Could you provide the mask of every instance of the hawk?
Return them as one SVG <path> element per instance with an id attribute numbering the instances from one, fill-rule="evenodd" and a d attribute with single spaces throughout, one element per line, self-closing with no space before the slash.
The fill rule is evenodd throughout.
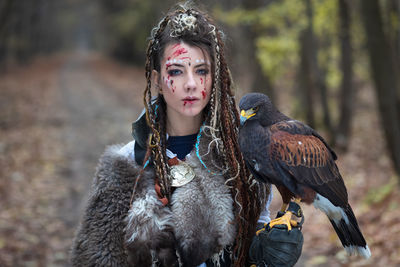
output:
<path id="1" fill-rule="evenodd" d="M 313 205 L 327 215 L 342 244 L 349 255 L 358 254 L 368 259 L 371 253 L 361 232 L 352 209 L 348 202 L 348 194 L 342 177 L 335 162 L 337 156 L 322 137 L 312 128 L 301 122 L 290 118 L 276 109 L 271 102 L 268 96 L 258 93 L 251 93 L 244 96 L 239 102 L 240 118 L 239 144 L 246 163 L 254 177 L 263 182 L 274 184 L 280 193 L 283 201 L 281 211 L 286 213 L 281 217 L 271 221 L 270 226 L 278 224 L 286 224 L 289 231 L 296 222 L 292 220 L 293 211 L 285 211 L 290 204 L 304 202 Z M 292 198 L 296 202 L 291 202 Z"/>

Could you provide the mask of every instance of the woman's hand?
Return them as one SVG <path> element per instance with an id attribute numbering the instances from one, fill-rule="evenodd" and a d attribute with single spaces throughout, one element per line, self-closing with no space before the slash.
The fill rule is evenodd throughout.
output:
<path id="1" fill-rule="evenodd" d="M 304 220 L 302 219 L 298 227 L 294 227 L 289 232 L 286 225 L 276 225 L 271 229 L 268 224 L 264 225 L 259 225 L 258 228 L 257 234 L 253 239 L 249 252 L 250 260 L 253 265 L 251 266 L 266 266 L 270 267 L 275 266 L 294 266 L 300 257 L 303 244 L 303 236 L 301 230 L 301 226 Z"/>

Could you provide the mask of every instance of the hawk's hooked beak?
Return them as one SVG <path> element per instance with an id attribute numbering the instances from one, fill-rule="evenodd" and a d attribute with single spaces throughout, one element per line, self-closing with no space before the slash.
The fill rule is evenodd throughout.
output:
<path id="1" fill-rule="evenodd" d="M 256 115 L 256 111 L 255 113 L 253 109 L 247 109 L 249 110 L 244 111 L 246 110 L 241 110 L 240 115 L 240 124 L 243 125 L 246 120 L 255 115 Z"/>

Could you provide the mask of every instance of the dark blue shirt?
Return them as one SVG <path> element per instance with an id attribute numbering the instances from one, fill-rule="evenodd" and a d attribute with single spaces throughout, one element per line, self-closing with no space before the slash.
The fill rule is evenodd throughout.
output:
<path id="1" fill-rule="evenodd" d="M 183 160 L 187 154 L 189 154 L 194 147 L 196 140 L 197 134 L 192 134 L 194 135 L 178 136 L 169 136 L 167 142 L 167 148 L 172 152 L 177 155 L 177 157 L 181 160 Z"/>

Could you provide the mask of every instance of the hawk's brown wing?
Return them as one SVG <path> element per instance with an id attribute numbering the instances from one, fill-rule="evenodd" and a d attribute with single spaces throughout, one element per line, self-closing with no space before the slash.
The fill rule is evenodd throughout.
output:
<path id="1" fill-rule="evenodd" d="M 259 129 L 253 129 L 254 135 L 253 137 L 258 139 L 263 138 L 263 142 L 258 142 L 252 148 L 252 157 L 246 157 L 249 164 L 258 177 L 265 178 L 273 183 L 283 185 L 296 194 L 301 195 L 301 188 L 306 187 L 310 188 L 328 199 L 334 204 L 338 206 L 346 206 L 348 201 L 347 191 L 342 178 L 334 161 L 336 156 L 326 143 L 313 129 L 298 121 L 283 121 L 266 128 L 260 127 L 256 127 Z"/>

